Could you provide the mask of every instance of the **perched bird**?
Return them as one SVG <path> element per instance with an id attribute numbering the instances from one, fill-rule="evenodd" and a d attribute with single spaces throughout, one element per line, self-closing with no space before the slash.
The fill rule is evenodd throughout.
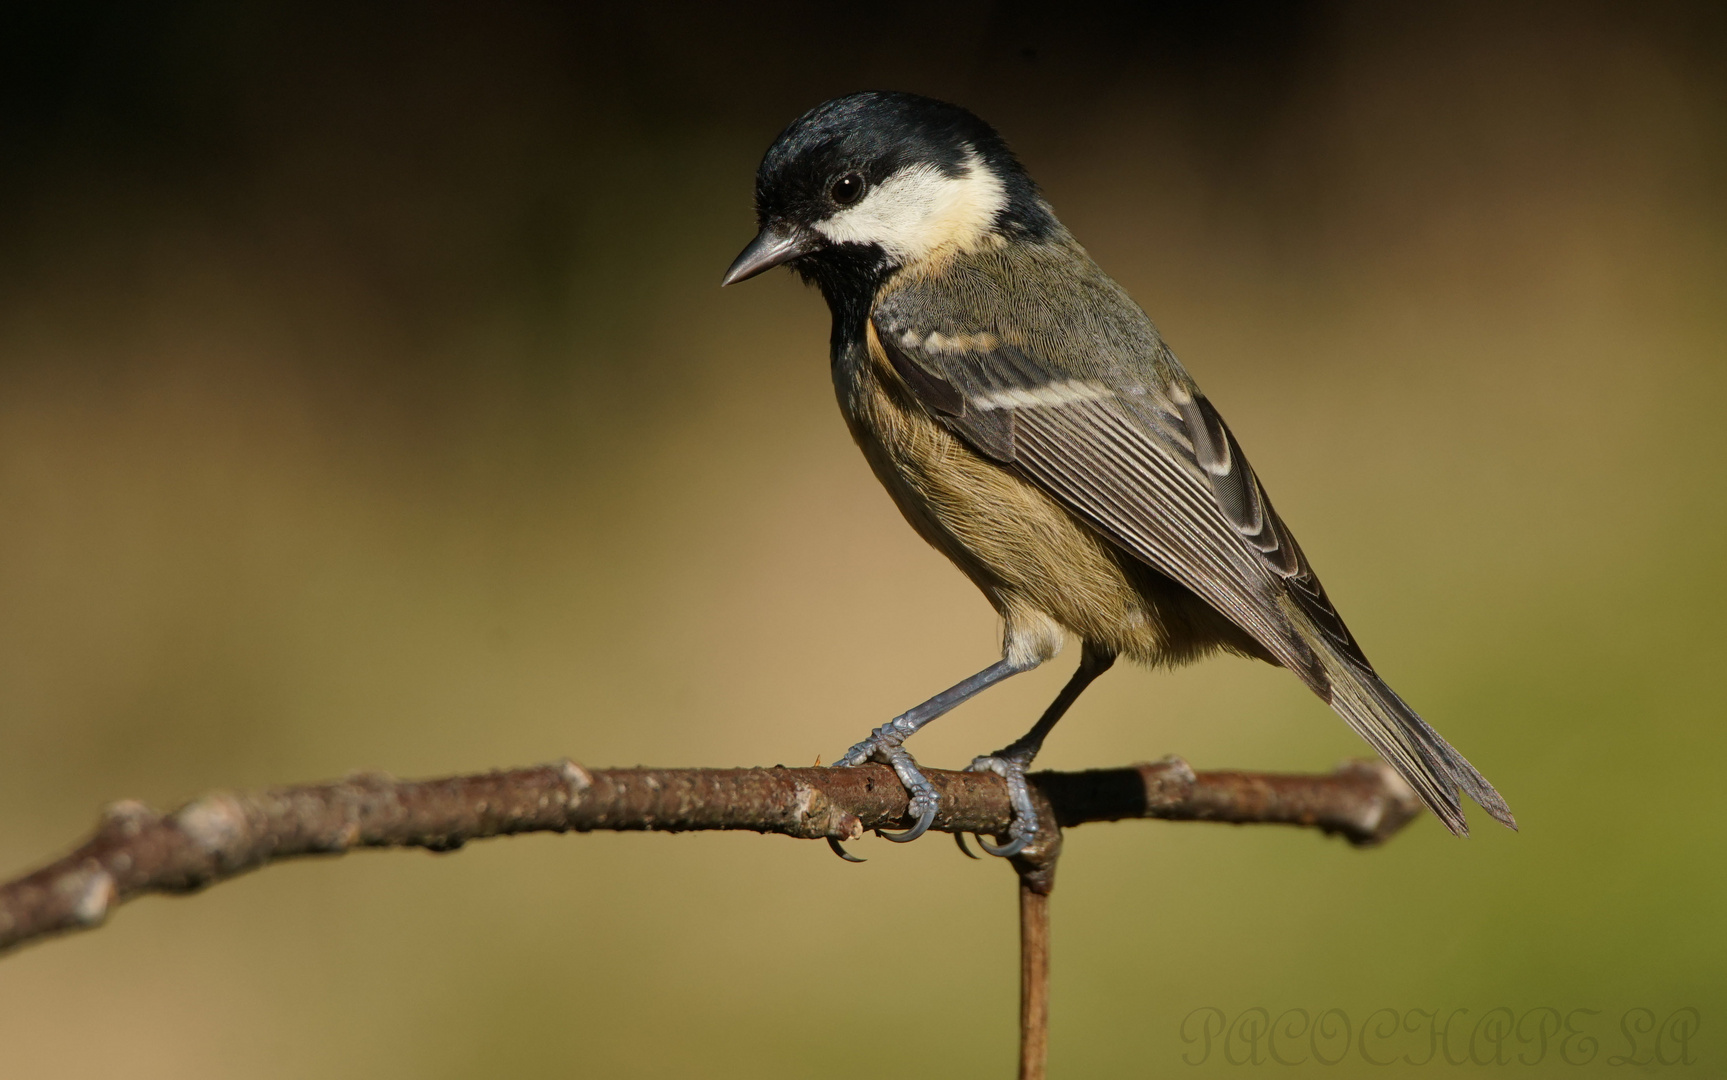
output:
<path id="1" fill-rule="evenodd" d="M 835 764 L 888 763 L 908 790 L 913 827 L 888 839 L 913 840 L 932 824 L 939 798 L 902 743 L 920 728 L 983 690 L 1056 656 L 1067 632 L 1084 642 L 1079 668 L 1031 731 L 970 765 L 1004 777 L 1015 809 L 1010 834 L 991 854 L 1015 855 L 1036 837 L 1039 826 L 1024 774 L 1050 730 L 1088 685 L 1122 655 L 1148 665 L 1174 665 L 1223 650 L 1281 665 L 1300 678 L 1401 774 L 1453 833 L 1467 833 L 1459 787 L 1507 827 L 1515 820 L 1495 789 L 1380 678 L 1343 622 L 1220 415 L 1166 346 L 1146 314 L 1071 236 L 997 132 L 964 108 L 911 94 L 868 91 L 828 101 L 792 122 L 766 152 L 755 181 L 758 234 L 726 271 L 723 285 L 787 264 L 820 289 L 832 313 L 831 367 L 839 404 L 857 444 L 911 526 L 971 578 L 1005 621 L 1002 659 L 879 727 Z"/>

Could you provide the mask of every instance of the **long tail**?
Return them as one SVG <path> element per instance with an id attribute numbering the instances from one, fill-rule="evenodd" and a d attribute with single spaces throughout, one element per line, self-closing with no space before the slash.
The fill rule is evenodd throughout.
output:
<path id="1" fill-rule="evenodd" d="M 1459 795 L 1459 788 L 1497 820 L 1514 831 L 1518 825 L 1504 800 L 1482 774 L 1402 700 L 1376 673 L 1323 646 L 1321 665 L 1330 684 L 1329 704 L 1410 783 L 1426 804 L 1455 835 L 1469 834 Z"/>

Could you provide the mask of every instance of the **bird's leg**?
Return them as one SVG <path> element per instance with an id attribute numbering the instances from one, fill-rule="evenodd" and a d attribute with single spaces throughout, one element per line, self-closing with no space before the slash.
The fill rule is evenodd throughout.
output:
<path id="1" fill-rule="evenodd" d="M 1084 690 L 1113 664 L 1115 657 L 1113 653 L 1087 642 L 1084 649 L 1079 667 L 1038 721 L 1027 733 L 996 753 L 975 758 L 967 770 L 974 772 L 989 771 L 1001 776 L 1006 783 L 1014 815 L 1007 843 L 997 847 L 978 837 L 979 844 L 990 854 L 1005 857 L 1019 854 L 1035 839 L 1039 828 L 1035 807 L 1031 799 L 1025 773 L 1049 733 Z"/>
<path id="2" fill-rule="evenodd" d="M 907 813 L 917 818 L 913 826 L 900 834 L 877 830 L 879 835 L 896 842 L 907 842 L 924 834 L 933 822 L 939 800 L 934 788 L 919 770 L 915 761 L 902 745 L 905 740 L 929 722 L 943 715 L 982 691 L 1032 666 L 1003 659 L 875 729 L 870 737 L 858 743 L 834 763 L 835 767 L 852 767 L 872 760 L 891 765 L 911 798 Z"/>

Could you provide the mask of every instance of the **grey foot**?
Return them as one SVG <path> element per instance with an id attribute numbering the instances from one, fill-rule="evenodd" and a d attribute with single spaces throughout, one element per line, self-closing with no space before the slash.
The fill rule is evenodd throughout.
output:
<path id="1" fill-rule="evenodd" d="M 999 752 L 992 755 L 979 756 L 967 767 L 968 772 L 991 772 L 1001 776 L 1006 784 L 1013 813 L 1008 842 L 999 846 L 992 845 L 979 836 L 978 843 L 988 854 L 1000 857 L 1011 857 L 1019 854 L 1037 838 L 1039 827 L 1036 809 L 1031 799 L 1025 773 L 1027 762 L 1019 760 L 1016 755 Z"/>
<path id="2" fill-rule="evenodd" d="M 894 842 L 909 842 L 922 836 L 933 823 L 939 803 L 939 796 L 902 744 L 905 735 L 891 722 L 876 729 L 870 737 L 857 744 L 834 763 L 835 767 L 853 767 L 871 760 L 887 764 L 893 768 L 909 796 L 908 813 L 917 819 L 910 828 L 900 833 L 877 829 L 877 835 Z"/>

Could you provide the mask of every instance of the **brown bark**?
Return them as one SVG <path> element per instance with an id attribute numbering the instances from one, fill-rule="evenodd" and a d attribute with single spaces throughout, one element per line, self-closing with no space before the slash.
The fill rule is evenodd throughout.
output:
<path id="1" fill-rule="evenodd" d="M 419 847 L 445 852 L 480 838 L 538 831 L 727 829 L 844 840 L 878 828 L 903 827 L 907 796 L 888 768 L 873 764 L 851 769 L 805 768 L 588 770 L 567 760 L 558 764 L 420 781 L 363 773 L 340 782 L 206 795 L 165 816 L 131 800 L 108 806 L 93 837 L 65 857 L 0 887 L 0 950 L 54 933 L 95 927 L 117 905 L 147 892 L 188 893 L 279 859 L 373 847 Z M 1407 823 L 1421 809 L 1413 794 L 1389 768 L 1376 762 L 1350 762 L 1329 775 L 1282 775 L 1194 771 L 1178 758 L 1124 768 L 1034 775 L 1034 788 L 1059 826 L 1139 818 L 1314 826 L 1360 845 L 1379 843 Z M 942 799 L 935 830 L 1003 834 L 1010 821 L 1005 787 L 996 775 L 927 770 Z M 1024 889 L 1045 897 L 1051 887 L 1059 830 L 1016 860 Z"/>
<path id="2" fill-rule="evenodd" d="M 1049 918 L 1050 893 L 1037 890 L 1022 874 L 1019 891 L 1021 982 L 1019 1080 L 1045 1080 L 1048 1048 L 1050 927 Z"/>

